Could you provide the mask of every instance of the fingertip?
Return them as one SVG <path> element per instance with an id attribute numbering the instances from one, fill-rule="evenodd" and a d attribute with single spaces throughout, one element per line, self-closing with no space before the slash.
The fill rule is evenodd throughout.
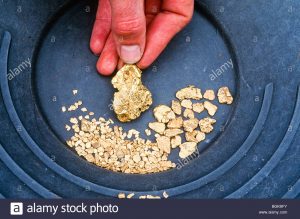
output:
<path id="1" fill-rule="evenodd" d="M 108 76 L 112 75 L 113 71 L 114 73 L 115 68 L 116 67 L 110 64 L 112 63 L 102 62 L 98 62 L 97 65 L 97 69 L 100 74 L 104 76 Z"/>
<path id="2" fill-rule="evenodd" d="M 90 42 L 90 48 L 92 52 L 96 55 L 100 55 L 101 52 L 104 46 L 104 42 L 102 42 L 102 41 L 98 39 L 94 39 L 92 38 Z"/>
<path id="3" fill-rule="evenodd" d="M 97 63 L 97 66 L 96 66 L 99 73 L 104 76 L 110 76 L 114 71 L 116 67 L 116 62 L 103 58 L 100 58 Z"/>
<path id="4" fill-rule="evenodd" d="M 136 65 L 141 69 L 146 69 L 148 67 L 153 63 L 151 62 L 152 63 L 148 62 L 146 62 L 148 61 L 143 59 L 143 57 Z"/>

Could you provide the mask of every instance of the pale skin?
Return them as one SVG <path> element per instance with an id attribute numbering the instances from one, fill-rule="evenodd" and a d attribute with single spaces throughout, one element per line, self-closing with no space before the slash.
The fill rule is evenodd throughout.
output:
<path id="1" fill-rule="evenodd" d="M 100 56 L 97 63 L 97 69 L 100 74 L 107 76 L 111 75 L 117 68 L 121 68 L 125 63 L 130 64 L 136 64 L 139 68 L 144 69 L 152 64 L 166 47 L 173 37 L 189 23 L 192 17 L 194 8 L 194 0 L 99 0 L 98 8 L 90 43 L 90 47 L 93 53 Z"/>

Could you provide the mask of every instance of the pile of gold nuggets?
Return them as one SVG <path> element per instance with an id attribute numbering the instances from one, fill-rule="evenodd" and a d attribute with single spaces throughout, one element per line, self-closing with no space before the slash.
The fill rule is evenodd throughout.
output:
<path id="1" fill-rule="evenodd" d="M 213 125 L 217 122 L 213 117 L 219 108 L 212 102 L 217 98 L 219 103 L 224 104 L 232 104 L 233 98 L 228 88 L 224 87 L 219 88 L 216 95 L 214 90 L 206 90 L 203 94 L 200 88 L 191 85 L 176 92 L 176 99 L 172 100 L 170 106 L 166 105 L 158 105 L 153 110 L 155 121 L 149 123 L 147 129 L 144 131 L 147 136 L 155 135 L 155 141 L 140 137 L 140 131 L 133 129 L 126 131 L 120 126 L 114 125 L 114 121 L 109 118 L 90 118 L 95 114 L 89 111 L 83 105 L 81 100 L 69 107 L 62 106 L 62 112 L 72 111 L 81 109 L 86 115 L 70 118 L 71 125 L 65 125 L 67 131 L 73 131 L 73 136 L 67 141 L 67 145 L 75 149 L 79 156 L 84 157 L 87 161 L 95 164 L 101 167 L 114 171 L 135 174 L 143 174 L 159 172 L 167 170 L 177 166 L 167 158 L 173 149 L 179 148 L 179 157 L 185 159 L 197 151 L 197 144 L 205 140 L 207 134 L 211 133 L 214 129 Z M 112 84 L 117 90 L 114 95 L 113 108 L 118 119 L 122 122 L 129 122 L 136 119 L 152 105 L 152 96 L 150 91 L 143 85 L 141 80 L 142 72 L 136 65 L 126 65 L 112 78 Z M 209 116 L 202 119 L 197 119 L 198 115 L 206 110 Z"/>

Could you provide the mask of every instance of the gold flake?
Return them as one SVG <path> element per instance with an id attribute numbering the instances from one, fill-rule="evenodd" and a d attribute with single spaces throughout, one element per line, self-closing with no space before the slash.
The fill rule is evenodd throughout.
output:
<path id="1" fill-rule="evenodd" d="M 137 163 L 141 161 L 141 157 L 137 154 L 132 157 L 132 158 L 135 163 Z"/>
<path id="2" fill-rule="evenodd" d="M 212 126 L 215 122 L 216 124 L 216 120 L 208 117 L 203 119 L 202 118 L 199 122 L 199 125 L 201 132 L 205 133 L 209 133 L 213 130 L 213 126 Z"/>
<path id="3" fill-rule="evenodd" d="M 158 122 L 167 123 L 168 123 L 170 119 L 175 119 L 175 114 L 170 107 L 169 107 L 165 105 L 160 105 L 156 107 L 155 107 L 153 111 L 154 115 L 154 116 Z"/>
<path id="4" fill-rule="evenodd" d="M 127 195 L 127 199 L 131 199 L 135 194 L 133 193 L 131 193 Z"/>
<path id="5" fill-rule="evenodd" d="M 171 138 L 171 147 L 174 148 L 175 148 L 181 145 L 182 141 L 181 137 L 178 135 Z"/>
<path id="6" fill-rule="evenodd" d="M 150 136 L 151 135 L 151 131 L 148 129 L 146 129 L 145 132 L 147 136 Z"/>
<path id="7" fill-rule="evenodd" d="M 174 137 L 174 136 L 182 134 L 184 132 L 180 129 L 166 129 L 164 133 L 165 136 L 170 137 Z"/>
<path id="8" fill-rule="evenodd" d="M 211 116 L 214 116 L 218 108 L 217 106 L 213 104 L 208 101 L 205 101 L 204 104 L 204 108 L 209 112 L 207 113 Z"/>
<path id="9" fill-rule="evenodd" d="M 204 98 L 211 101 L 215 99 L 215 94 L 213 90 L 206 90 L 203 96 Z"/>
<path id="10" fill-rule="evenodd" d="M 148 124 L 149 128 L 160 134 L 163 134 L 165 130 L 166 126 L 164 123 L 158 122 L 153 122 Z"/>
<path id="11" fill-rule="evenodd" d="M 180 102 L 176 100 L 172 100 L 172 104 L 171 107 L 174 113 L 178 115 L 182 115 L 181 114 L 182 111 Z"/>
<path id="12" fill-rule="evenodd" d="M 230 92 L 228 87 L 221 87 L 218 91 L 217 97 L 218 96 L 219 103 L 226 104 L 232 104 L 233 100 L 233 98 Z"/>
<path id="13" fill-rule="evenodd" d="M 168 128 L 181 128 L 183 123 L 183 121 L 182 117 L 178 117 L 174 119 L 172 119 L 170 120 L 167 125 Z"/>
<path id="14" fill-rule="evenodd" d="M 77 118 L 71 118 L 70 121 L 71 123 L 75 124 L 79 123 L 78 122 Z"/>
<path id="15" fill-rule="evenodd" d="M 185 118 L 189 118 L 190 119 L 195 118 L 195 116 L 193 110 L 189 109 L 185 109 L 183 115 Z"/>
<path id="16" fill-rule="evenodd" d="M 194 103 L 193 106 L 193 111 L 197 113 L 200 113 L 204 111 L 204 107 L 203 103 Z"/>
<path id="17" fill-rule="evenodd" d="M 84 157 L 86 158 L 88 162 L 92 162 L 92 164 L 95 160 L 94 156 L 92 154 L 88 154 Z"/>
<path id="18" fill-rule="evenodd" d="M 193 99 L 198 100 L 202 98 L 201 90 L 192 85 L 189 86 L 180 90 L 176 93 L 176 97 L 180 100 L 187 99 Z"/>
<path id="19" fill-rule="evenodd" d="M 127 197 L 126 196 L 125 193 L 119 193 L 118 196 L 119 199 L 123 199 Z"/>
<path id="20" fill-rule="evenodd" d="M 192 109 L 192 105 L 193 105 L 192 101 L 188 99 L 185 99 L 181 101 L 181 106 L 188 109 Z"/>
<path id="21" fill-rule="evenodd" d="M 163 197 L 166 198 L 170 197 L 169 196 L 165 190 L 163 193 Z"/>
<path id="22" fill-rule="evenodd" d="M 170 138 L 165 136 L 158 136 L 160 137 L 156 138 L 157 144 L 159 149 L 160 149 L 165 152 L 169 154 L 171 149 L 170 142 Z"/>
<path id="23" fill-rule="evenodd" d="M 196 150 L 197 143 L 193 142 L 186 142 L 184 143 L 179 146 L 180 148 L 179 157 L 183 159 L 193 154 Z"/>
<path id="24" fill-rule="evenodd" d="M 202 132 L 197 130 L 195 130 L 191 132 L 186 132 L 185 135 L 186 141 L 190 142 L 194 142 L 198 143 L 204 140 L 205 138 L 205 133 Z"/>
<path id="25" fill-rule="evenodd" d="M 66 130 L 69 131 L 71 130 L 71 127 L 69 125 L 65 125 Z"/>
<path id="26" fill-rule="evenodd" d="M 71 105 L 68 109 L 68 111 L 74 111 L 78 108 L 74 105 Z"/>
<path id="27" fill-rule="evenodd" d="M 197 118 L 193 118 L 191 119 L 185 120 L 183 123 L 184 130 L 188 132 L 191 132 L 198 127 L 199 120 Z"/>

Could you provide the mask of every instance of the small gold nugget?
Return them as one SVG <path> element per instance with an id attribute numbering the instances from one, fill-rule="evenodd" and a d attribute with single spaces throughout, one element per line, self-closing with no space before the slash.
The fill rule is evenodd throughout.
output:
<path id="1" fill-rule="evenodd" d="M 141 79 L 142 71 L 135 65 L 126 65 L 119 70 L 112 80 L 112 84 L 118 91 L 114 93 L 113 108 L 116 114 L 118 119 L 122 122 L 128 122 L 138 118 L 142 112 L 146 111 L 152 104 L 152 95 L 150 91 L 143 85 Z"/>

